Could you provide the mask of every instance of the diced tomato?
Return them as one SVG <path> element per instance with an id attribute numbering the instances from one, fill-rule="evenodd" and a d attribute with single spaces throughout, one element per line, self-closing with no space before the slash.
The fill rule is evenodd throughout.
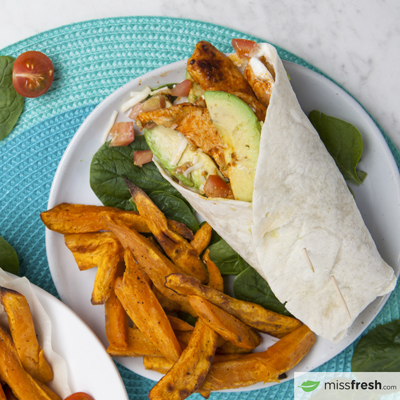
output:
<path id="1" fill-rule="evenodd" d="M 191 82 L 189 79 L 185 79 L 185 80 L 176 85 L 171 91 L 171 95 L 173 96 L 182 97 L 187 97 L 189 93 L 191 86 Z"/>
<path id="2" fill-rule="evenodd" d="M 135 121 L 136 121 L 138 115 L 142 112 L 143 112 L 143 105 L 142 103 L 138 103 L 132 108 L 130 114 L 129 113 L 129 118 Z"/>
<path id="3" fill-rule="evenodd" d="M 152 150 L 143 150 L 139 151 L 135 151 L 134 154 L 134 165 L 141 167 L 142 167 L 142 165 L 151 161 L 152 161 L 153 155 L 151 151 Z"/>
<path id="4" fill-rule="evenodd" d="M 257 43 L 254 41 L 243 39 L 232 39 L 232 45 L 236 52 L 239 58 L 247 58 L 252 56 L 252 52 L 257 48 Z"/>
<path id="5" fill-rule="evenodd" d="M 67 397 L 65 400 L 94 400 L 94 398 L 86 393 L 80 392 L 76 393 L 75 393 Z"/>
<path id="6" fill-rule="evenodd" d="M 226 198 L 230 196 L 232 194 L 230 189 L 226 182 L 220 176 L 216 175 L 209 175 L 206 182 L 204 186 L 204 191 L 207 197 L 216 198 Z"/>
<path id="7" fill-rule="evenodd" d="M 110 147 L 122 146 L 126 146 L 133 142 L 134 138 L 135 138 L 134 133 L 134 126 L 133 122 L 119 122 L 114 124 L 109 133 L 112 138 L 110 145 Z"/>
<path id="8" fill-rule="evenodd" d="M 164 95 L 160 94 L 151 97 L 143 103 L 142 107 L 142 111 L 145 112 L 157 110 L 163 108 L 165 108 L 166 104 L 166 99 Z"/>

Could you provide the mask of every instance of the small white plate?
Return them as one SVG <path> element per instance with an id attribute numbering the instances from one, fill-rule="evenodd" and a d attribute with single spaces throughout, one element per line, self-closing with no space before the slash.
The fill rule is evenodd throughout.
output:
<path id="1" fill-rule="evenodd" d="M 326 78 L 308 69 L 293 63 L 285 62 L 285 66 L 291 78 L 291 83 L 306 114 L 315 109 L 347 121 L 359 128 L 364 140 L 363 160 L 358 167 L 369 174 L 362 186 L 353 188 L 358 206 L 383 258 L 395 269 L 398 276 L 400 249 L 398 239 L 400 235 L 400 185 L 399 172 L 392 155 L 381 133 L 369 116 L 357 102 L 343 90 Z M 100 146 L 104 131 L 113 111 L 118 109 L 129 97 L 129 93 L 147 85 L 153 87 L 166 83 L 183 81 L 185 75 L 186 61 L 180 61 L 149 73 L 123 86 L 103 101 L 89 116 L 76 133 L 63 156 L 54 178 L 50 194 L 48 209 L 62 202 L 101 205 L 99 201 L 90 188 L 89 181 L 90 164 L 93 156 Z M 90 300 L 96 270 L 80 272 L 72 255 L 66 247 L 62 235 L 47 230 L 46 235 L 47 254 L 53 280 L 62 300 L 78 314 L 93 330 L 104 344 L 107 344 L 104 325 L 104 306 L 91 306 Z M 336 345 L 319 337 L 308 355 L 293 369 L 288 373 L 288 378 L 293 378 L 295 372 L 306 372 L 316 368 L 338 354 L 354 341 L 372 321 L 387 300 L 387 296 L 375 301 L 359 316 L 351 328 L 348 336 Z M 155 372 L 144 370 L 142 359 L 126 358 L 117 360 L 129 369 L 149 379 L 159 380 L 161 375 Z M 273 384 L 260 384 L 239 391 L 258 389 Z M 267 337 L 260 350 L 272 344 L 274 339 Z M 127 121 L 126 116 L 120 114 L 117 121 Z"/>
<path id="2" fill-rule="evenodd" d="M 68 373 L 68 381 L 72 393 L 79 392 L 85 392 L 91 395 L 96 400 L 110 400 L 108 399 L 128 400 L 128 396 L 124 384 L 116 366 L 112 359 L 105 351 L 102 343 L 85 323 L 72 311 L 64 304 L 56 298 L 37 286 L 31 284 L 33 290 L 46 312 L 52 322 L 52 344 L 53 350 L 61 356 L 66 362 Z"/>

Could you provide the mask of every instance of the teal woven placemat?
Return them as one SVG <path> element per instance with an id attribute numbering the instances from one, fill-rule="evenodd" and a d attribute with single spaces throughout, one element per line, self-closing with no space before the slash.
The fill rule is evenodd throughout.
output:
<path id="1" fill-rule="evenodd" d="M 1 55 L 17 56 L 24 51 L 35 50 L 44 52 L 52 59 L 55 69 L 55 79 L 49 93 L 37 99 L 27 99 L 23 113 L 14 130 L 6 139 L 0 142 L 0 163 L 1 167 L 0 190 L 0 234 L 17 250 L 21 265 L 21 274 L 26 276 L 34 283 L 57 297 L 57 292 L 52 281 L 47 262 L 45 247 L 45 230 L 39 216 L 40 212 L 47 209 L 47 202 L 52 181 L 61 157 L 74 134 L 85 119 L 97 104 L 119 87 L 131 80 L 158 67 L 189 57 L 196 42 L 200 40 L 210 41 L 224 52 L 231 51 L 231 39 L 236 37 L 266 41 L 232 29 L 198 21 L 157 17 L 126 17 L 89 21 L 66 26 L 42 33 L 0 50 Z M 238 399 L 242 400 L 265 399 L 285 400 L 293 398 L 293 380 L 267 389 L 240 393 L 213 393 L 211 399 Z M 118 365 L 131 400 L 145 399 L 154 383 Z M 368 329 L 399 318 L 400 288 L 399 284 L 385 306 Z M 317 369 L 317 371 L 349 371 L 354 343 L 337 356 Z M 278 47 L 279 54 L 282 58 L 302 65 L 320 73 L 316 68 L 298 57 Z M 400 152 L 382 131 L 397 163 L 400 169 Z M 196 400 L 201 396 L 193 395 Z"/>

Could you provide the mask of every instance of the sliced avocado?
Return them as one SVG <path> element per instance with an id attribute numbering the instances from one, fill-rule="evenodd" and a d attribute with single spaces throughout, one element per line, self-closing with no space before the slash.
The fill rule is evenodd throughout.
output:
<path id="1" fill-rule="evenodd" d="M 205 153 L 196 151 L 188 145 L 182 155 L 177 165 L 172 165 L 171 160 L 180 141 L 180 135 L 174 130 L 160 125 L 150 129 L 145 129 L 144 133 L 146 141 L 153 153 L 159 160 L 164 169 L 174 176 L 184 184 L 199 190 L 204 183 L 202 176 L 207 179 L 209 175 L 214 175 L 219 174 L 219 170 L 213 160 Z M 193 171 L 186 177 L 183 172 L 179 172 L 179 167 L 186 163 L 192 164 L 197 155 L 197 163 L 202 162 L 204 166 Z"/>
<path id="2" fill-rule="evenodd" d="M 237 97 L 231 94 L 225 92 L 211 91 L 206 91 L 204 94 L 205 101 L 212 121 L 218 130 L 223 140 L 227 147 L 224 151 L 228 174 L 235 199 L 243 201 L 251 202 L 253 193 L 254 179 L 259 152 L 260 142 L 261 126 L 255 114 L 247 104 Z"/>

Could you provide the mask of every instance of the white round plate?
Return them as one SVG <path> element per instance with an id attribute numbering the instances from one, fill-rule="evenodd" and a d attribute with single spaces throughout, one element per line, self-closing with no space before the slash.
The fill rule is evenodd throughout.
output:
<path id="1" fill-rule="evenodd" d="M 128 396 L 124 384 L 116 366 L 112 359 L 105 351 L 102 343 L 85 323 L 72 311 L 64 304 L 56 298 L 37 286 L 31 284 L 34 292 L 37 296 L 44 309 L 52 322 L 52 344 L 53 350 L 61 356 L 66 362 L 68 373 L 68 381 L 72 393 L 79 392 L 85 392 L 91 395 L 96 400 L 110 400 L 108 399 L 128 400 Z"/>
<path id="2" fill-rule="evenodd" d="M 308 69 L 293 63 L 285 62 L 285 66 L 291 78 L 291 83 L 306 114 L 315 109 L 350 122 L 360 129 L 364 140 L 364 153 L 359 168 L 369 174 L 362 186 L 353 188 L 358 206 L 383 258 L 395 269 L 398 276 L 400 248 L 397 241 L 400 236 L 400 186 L 399 173 L 391 152 L 377 127 L 368 115 L 356 101 L 343 90 L 326 78 Z M 162 84 L 181 81 L 185 78 L 186 61 L 180 61 L 149 73 L 123 86 L 103 101 L 87 118 L 75 135 L 62 158 L 53 182 L 48 205 L 49 209 L 62 202 L 101 205 L 89 186 L 89 173 L 92 157 L 101 145 L 105 128 L 114 110 L 119 110 L 121 105 L 128 99 L 131 91 L 136 91 L 145 86 L 156 87 Z M 62 300 L 79 315 L 93 330 L 106 346 L 107 342 L 104 325 L 104 306 L 92 306 L 90 302 L 95 273 L 94 269 L 83 272 L 79 271 L 72 255 L 65 245 L 62 234 L 46 231 L 47 254 L 53 280 Z M 319 337 L 308 355 L 287 375 L 293 379 L 294 371 L 307 372 L 319 366 L 339 353 L 355 340 L 370 323 L 382 307 L 388 297 L 377 299 L 359 316 L 351 328 L 348 336 L 336 345 Z M 129 369 L 152 380 L 159 380 L 161 375 L 156 372 L 145 370 L 141 358 L 126 358 L 117 360 Z M 261 351 L 277 340 L 266 336 Z M 251 390 L 273 385 L 260 383 L 242 390 Z M 120 113 L 117 121 L 127 121 L 126 116 Z"/>

